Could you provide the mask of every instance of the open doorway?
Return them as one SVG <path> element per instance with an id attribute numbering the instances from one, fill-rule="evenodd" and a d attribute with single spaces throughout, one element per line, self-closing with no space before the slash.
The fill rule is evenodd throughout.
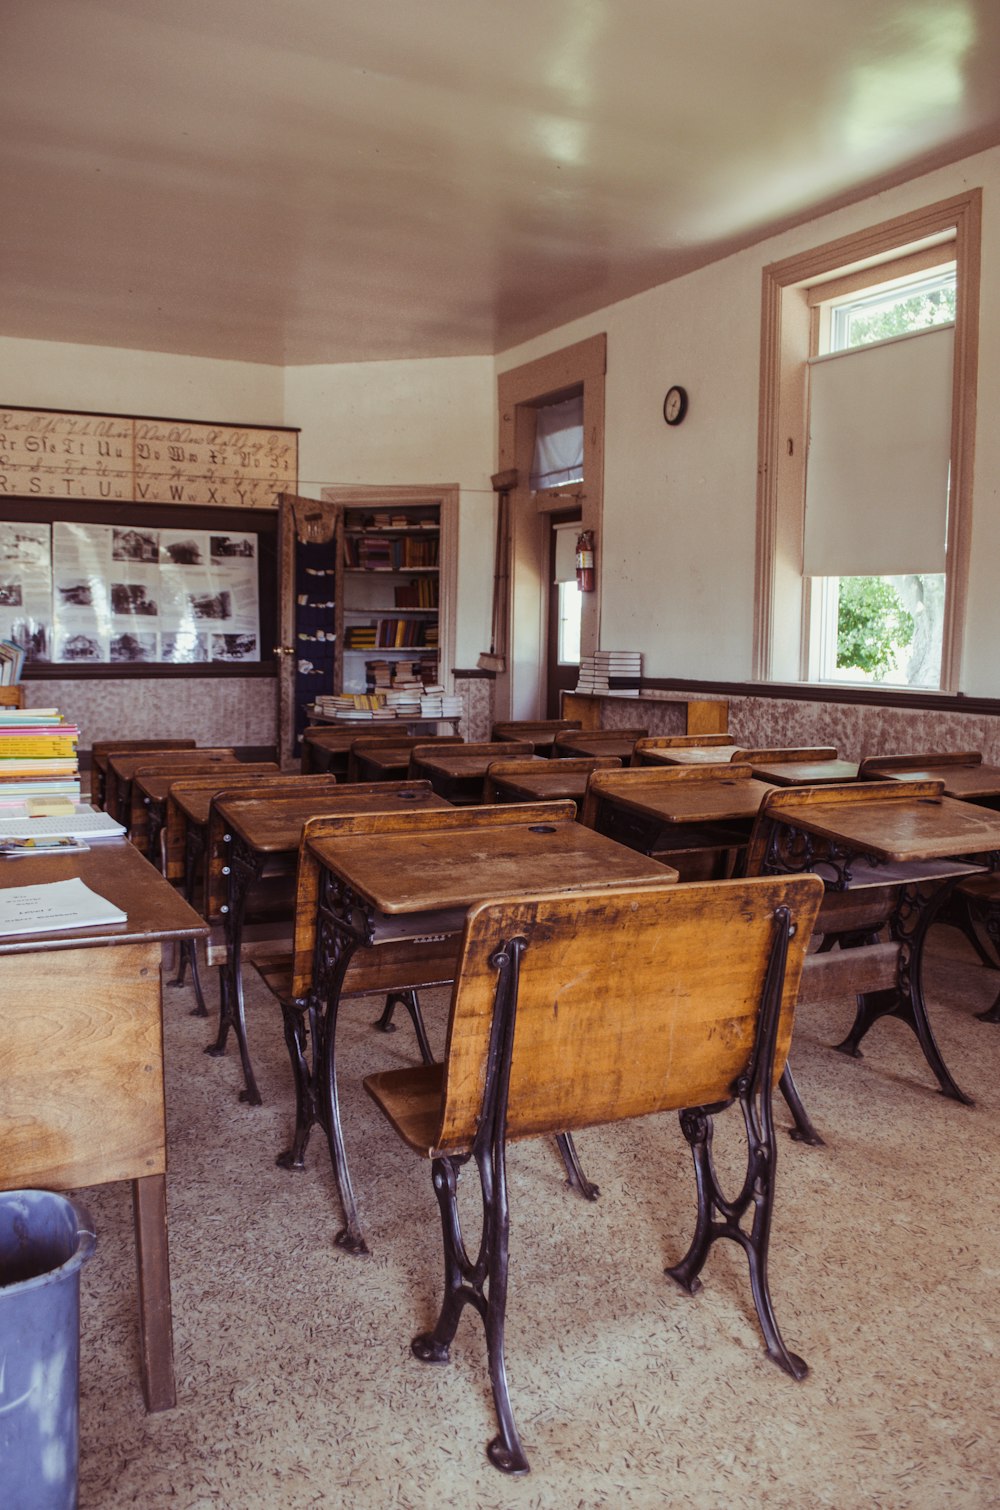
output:
<path id="1" fill-rule="evenodd" d="M 578 679 L 581 650 L 583 595 L 578 587 L 575 569 L 575 543 L 582 524 L 581 509 L 550 516 L 546 700 L 545 717 L 560 718 L 562 693 L 574 690 Z"/>

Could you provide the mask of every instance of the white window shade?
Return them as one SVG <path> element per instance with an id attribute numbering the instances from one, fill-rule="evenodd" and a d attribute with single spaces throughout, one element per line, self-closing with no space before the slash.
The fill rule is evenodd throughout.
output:
<path id="1" fill-rule="evenodd" d="M 576 555 L 575 550 L 576 540 L 582 528 L 580 521 L 555 526 L 555 563 L 554 582 L 561 583 L 575 580 L 576 570 Z"/>
<path id="2" fill-rule="evenodd" d="M 945 568 L 948 476 L 951 441 L 954 328 L 949 325 L 810 361 L 809 419 L 803 573 L 812 576 L 866 576 L 942 572 Z"/>
<path id="3" fill-rule="evenodd" d="M 537 409 L 535 450 L 529 485 L 533 490 L 555 487 L 581 481 L 583 477 L 583 394 L 561 402 Z"/>

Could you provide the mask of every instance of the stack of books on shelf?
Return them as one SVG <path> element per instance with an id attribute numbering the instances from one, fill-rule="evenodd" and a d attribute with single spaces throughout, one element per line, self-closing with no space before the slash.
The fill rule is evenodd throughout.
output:
<path id="1" fill-rule="evenodd" d="M 419 711 L 421 718 L 457 718 L 462 716 L 463 706 L 461 698 L 457 696 L 446 694 L 444 686 L 433 684 L 426 688 L 420 700 Z"/>
<path id="2" fill-rule="evenodd" d="M 377 629 L 375 625 L 353 625 L 345 627 L 344 634 L 344 645 L 346 650 L 354 650 L 375 648 L 377 644 Z"/>
<path id="3" fill-rule="evenodd" d="M 394 607 L 402 609 L 424 608 L 431 609 L 438 607 L 438 582 L 435 576 L 426 575 L 416 579 L 406 585 L 394 586 Z"/>
<path id="4" fill-rule="evenodd" d="M 397 687 L 389 690 L 386 694 L 386 706 L 392 710 L 398 718 L 415 718 L 420 716 L 422 684 L 417 689 L 402 687 Z"/>
<path id="5" fill-rule="evenodd" d="M 595 658 L 599 669 L 603 671 L 609 683 L 611 692 L 616 696 L 639 697 L 642 669 L 642 654 L 638 651 L 611 651 L 597 650 Z"/>
<path id="6" fill-rule="evenodd" d="M 609 651 L 599 650 L 592 656 L 581 656 L 578 682 L 575 691 L 592 695 L 607 695 L 613 692 L 615 696 L 639 696 L 643 655 L 637 651 Z"/>
<path id="7" fill-rule="evenodd" d="M 80 732 L 76 725 L 67 723 L 57 708 L 21 709 L 0 707 L 0 809 L 21 808 L 27 802 L 37 803 L 38 799 L 61 799 L 76 803 L 80 802 L 80 783 L 77 747 Z"/>

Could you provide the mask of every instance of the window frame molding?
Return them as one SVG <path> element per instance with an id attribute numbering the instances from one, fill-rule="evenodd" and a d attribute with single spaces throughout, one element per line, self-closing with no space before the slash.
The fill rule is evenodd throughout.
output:
<path id="1" fill-rule="evenodd" d="M 803 653 L 808 597 L 801 574 L 806 432 L 805 393 L 797 371 L 808 353 L 809 293 L 838 271 L 853 279 L 855 271 L 871 275 L 880 265 L 908 255 L 916 243 L 951 232 L 958 280 L 951 441 L 951 485 L 948 513 L 947 568 L 940 692 L 959 690 L 971 543 L 978 362 L 982 190 L 977 188 L 764 266 L 762 280 L 753 675 L 759 681 L 772 681 L 782 572 L 790 583 L 789 559 L 797 558 L 800 599 L 798 607 L 799 678 L 806 681 Z M 804 293 L 799 320 L 794 321 L 790 297 Z M 786 628 L 794 610 L 784 610 Z M 784 552 L 785 567 L 779 565 L 779 550 Z"/>

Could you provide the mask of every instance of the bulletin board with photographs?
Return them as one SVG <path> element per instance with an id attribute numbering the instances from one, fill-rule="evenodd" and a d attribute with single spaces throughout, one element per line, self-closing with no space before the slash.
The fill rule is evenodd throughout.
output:
<path id="1" fill-rule="evenodd" d="M 0 509 L 0 637 L 25 649 L 24 679 L 86 675 L 273 674 L 276 621 L 277 516 L 269 511 L 125 505 L 45 503 L 11 498 Z"/>

